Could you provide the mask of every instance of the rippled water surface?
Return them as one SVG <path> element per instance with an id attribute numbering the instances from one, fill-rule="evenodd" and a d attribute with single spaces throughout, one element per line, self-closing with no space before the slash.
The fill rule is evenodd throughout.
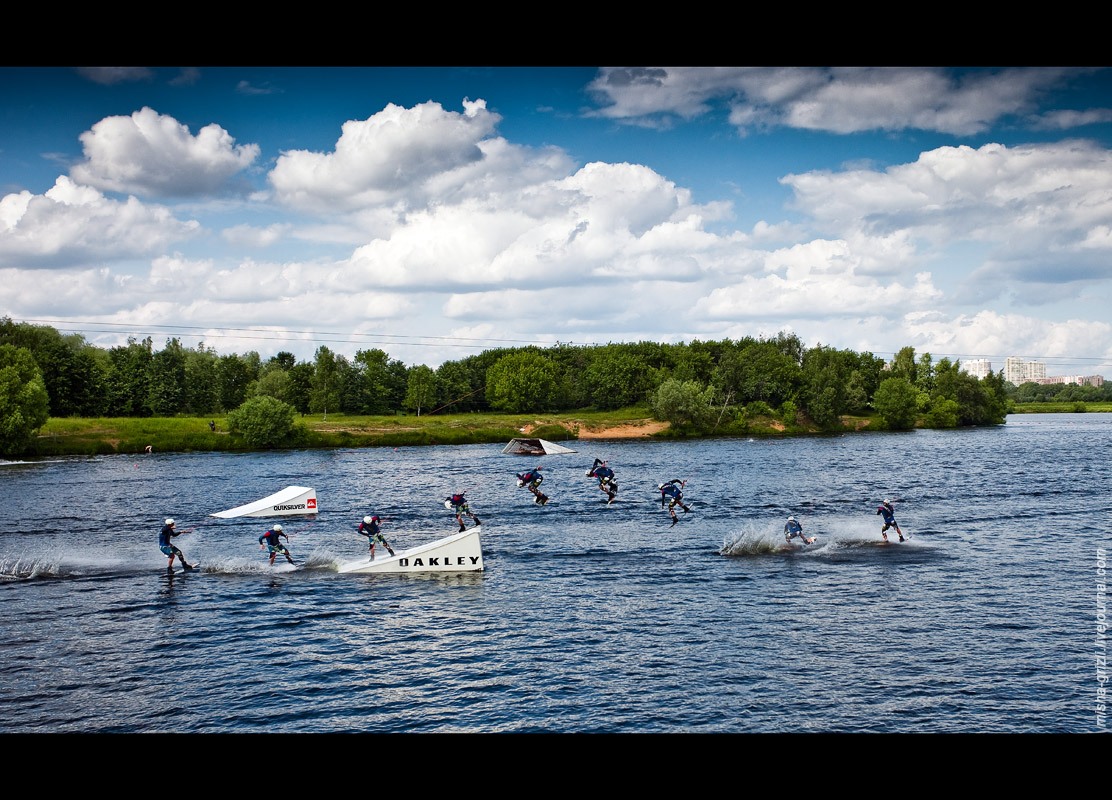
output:
<path id="1" fill-rule="evenodd" d="M 1104 732 L 1101 687 L 1104 560 L 1112 538 L 1109 468 L 1112 414 L 1016 415 L 996 428 L 771 440 L 572 442 L 576 454 L 531 458 L 501 454 L 501 445 L 260 453 L 131 455 L 0 464 L 5 501 L 0 511 L 0 732 Z M 365 513 L 379 513 L 395 550 L 433 541 L 457 530 L 443 497 L 463 488 L 483 523 L 483 573 L 404 575 L 338 574 L 337 565 L 365 555 L 366 541 L 354 528 Z M 293 484 L 316 487 L 322 511 L 313 519 L 284 519 L 298 571 L 272 570 L 256 541 L 272 520 L 209 517 Z M 155 540 L 166 515 L 193 531 L 174 540 L 201 572 L 168 576 Z M 692 511 L 671 528 L 656 485 L 683 477 Z M 619 478 L 620 498 L 611 507 L 585 473 L 596 456 L 608 460 Z M 882 545 L 876 505 L 891 496 L 908 542 Z M 549 504 L 536 507 L 514 474 L 542 463 Z M 783 522 L 790 512 L 817 544 L 783 553 Z"/>

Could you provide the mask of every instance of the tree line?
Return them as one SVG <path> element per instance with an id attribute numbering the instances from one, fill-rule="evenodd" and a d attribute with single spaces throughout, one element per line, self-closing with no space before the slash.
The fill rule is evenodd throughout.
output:
<path id="1" fill-rule="evenodd" d="M 358 350 L 352 359 L 320 345 L 312 361 L 299 361 L 288 351 L 263 360 L 257 352 L 220 354 L 203 343 L 191 348 L 170 337 L 158 351 L 150 337 L 107 349 L 89 344 L 81 334 L 63 334 L 49 326 L 24 323 L 0 318 L 0 444 L 42 426 L 48 417 L 106 417 L 201 416 L 229 414 L 257 397 L 274 398 L 299 414 L 453 414 L 473 412 L 551 413 L 581 410 L 611 410 L 643 405 L 677 429 L 707 432 L 746 415 L 776 416 L 790 425 L 802 417 L 820 428 L 836 429 L 843 415 L 875 415 L 888 428 L 973 426 L 1004 423 L 1015 388 L 1003 380 L 1002 371 L 979 379 L 961 370 L 959 362 L 904 348 L 889 362 L 870 353 L 824 346 L 806 347 L 796 335 L 782 332 L 775 337 L 668 344 L 645 342 L 598 345 L 496 348 L 431 368 L 425 365 L 408 366 L 379 349 Z"/>

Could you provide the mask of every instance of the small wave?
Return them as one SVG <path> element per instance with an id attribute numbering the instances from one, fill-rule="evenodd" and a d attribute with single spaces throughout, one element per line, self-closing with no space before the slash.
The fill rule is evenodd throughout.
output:
<path id="1" fill-rule="evenodd" d="M 63 463 L 61 459 L 39 460 L 34 461 L 12 460 L 8 460 L 0 459 L 0 467 L 13 466 L 23 466 L 44 464 L 57 463 Z"/>
<path id="2" fill-rule="evenodd" d="M 27 580 L 46 577 L 58 577 L 64 573 L 56 562 L 49 562 L 38 559 L 18 559 L 0 559 L 0 580 L 8 581 Z"/>
<path id="3" fill-rule="evenodd" d="M 795 542 L 789 543 L 784 541 L 781 534 L 771 534 L 765 531 L 745 530 L 725 540 L 718 551 L 719 555 L 732 556 L 739 556 L 773 554 L 789 554 L 813 551 L 820 548 L 821 544 L 817 542 L 811 545 L 805 545 Z"/>

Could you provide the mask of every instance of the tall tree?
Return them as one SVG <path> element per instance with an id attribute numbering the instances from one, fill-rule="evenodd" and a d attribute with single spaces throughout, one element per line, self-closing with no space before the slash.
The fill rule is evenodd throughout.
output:
<path id="1" fill-rule="evenodd" d="M 226 412 L 233 410 L 243 403 L 247 396 L 247 385 L 256 378 L 251 372 L 248 361 L 244 357 L 234 354 L 219 357 L 217 367 L 217 379 L 219 386 L 219 405 Z"/>
<path id="2" fill-rule="evenodd" d="M 214 349 L 206 348 L 203 343 L 199 343 L 196 349 L 187 349 L 183 352 L 185 357 L 184 370 L 184 411 L 194 415 L 208 415 L 220 410 L 220 390 L 218 358 Z"/>
<path id="3" fill-rule="evenodd" d="M 902 377 L 914 385 L 917 381 L 917 369 L 915 349 L 909 346 L 905 346 L 898 351 L 894 357 L 890 369 L 890 377 Z"/>
<path id="4" fill-rule="evenodd" d="M 437 396 L 436 376 L 434 371 L 426 365 L 417 365 L 409 369 L 406 395 L 404 399 L 404 407 L 409 410 L 414 410 L 419 417 L 423 409 L 427 409 L 434 403 Z"/>
<path id="5" fill-rule="evenodd" d="M 803 386 L 800 392 L 800 400 L 808 415 L 820 426 L 827 428 L 834 427 L 842 414 L 849 413 L 850 403 L 847 393 L 851 383 L 851 376 L 857 366 L 859 356 L 851 351 L 844 350 L 840 351 L 828 346 L 815 346 L 804 353 L 802 369 Z M 859 398 L 854 397 L 852 402 L 859 403 Z"/>
<path id="6" fill-rule="evenodd" d="M 288 401 L 298 413 L 304 414 L 309 413 L 315 367 L 313 363 L 303 361 L 295 364 L 289 371 Z"/>
<path id="7" fill-rule="evenodd" d="M 316 351 L 309 403 L 309 410 L 313 413 L 322 413 L 326 416 L 330 409 L 334 412 L 340 412 L 340 392 L 342 384 L 342 378 L 335 354 L 326 346 L 321 345 Z"/>
<path id="8" fill-rule="evenodd" d="M 150 372 L 153 357 L 152 340 L 149 336 L 140 342 L 129 336 L 127 345 L 114 347 L 109 352 L 109 369 L 106 379 L 106 385 L 108 397 L 108 412 L 109 416 L 134 417 L 149 416 Z"/>
<path id="9" fill-rule="evenodd" d="M 263 371 L 258 380 L 254 381 L 249 385 L 247 393 L 248 399 L 260 396 L 269 396 L 287 402 L 288 400 L 291 380 L 290 373 L 280 368 L 275 368 Z"/>
<path id="10" fill-rule="evenodd" d="M 14 323 L 8 316 L 0 319 L 0 342 L 26 348 L 30 351 L 40 370 L 49 397 L 50 414 L 56 417 L 79 416 L 96 416 L 104 412 L 106 402 L 103 367 L 96 357 L 96 349 L 87 343 L 81 334 L 63 335 L 51 326 Z"/>
<path id="11" fill-rule="evenodd" d="M 481 399 L 485 388 L 482 376 L 477 374 L 463 363 L 456 360 L 442 363 L 436 371 L 437 384 L 439 389 L 438 406 L 453 413 L 473 410 Z M 472 382 L 476 379 L 480 380 L 478 384 Z"/>
<path id="12" fill-rule="evenodd" d="M 557 384 L 557 367 L 544 355 L 539 352 L 526 350 L 504 356 L 487 371 L 486 395 L 493 408 L 514 413 L 541 411 L 553 408 Z"/>
<path id="13" fill-rule="evenodd" d="M 725 352 L 720 360 L 715 377 L 715 382 L 724 393 L 732 393 L 737 403 L 744 405 L 756 401 L 764 401 L 775 408 L 796 394 L 802 382 L 803 377 L 800 365 L 790 356 L 785 354 L 775 342 L 747 340 Z"/>
<path id="14" fill-rule="evenodd" d="M 616 409 L 648 402 L 650 392 L 656 388 L 648 383 L 648 364 L 632 347 L 611 344 L 597 349 L 589 363 L 584 376 L 592 404 L 601 410 Z"/>
<path id="15" fill-rule="evenodd" d="M 881 418 L 888 427 L 895 430 L 906 430 L 914 427 L 917 415 L 917 400 L 919 393 L 908 379 L 901 377 L 890 377 L 881 382 L 874 397 L 874 405 Z"/>
<path id="16" fill-rule="evenodd" d="M 952 362 L 947 358 L 943 358 L 938 363 L 935 373 L 935 390 L 932 396 L 933 401 L 948 400 L 956 402 L 958 423 L 962 426 L 976 426 L 1002 423 L 1006 419 L 1005 404 L 998 398 L 995 384 L 991 382 L 987 383 L 961 370 L 959 362 Z"/>
<path id="17" fill-rule="evenodd" d="M 393 404 L 399 393 L 399 387 L 395 386 L 396 374 L 390 370 L 390 358 L 385 351 L 376 348 L 367 350 L 358 350 L 355 355 L 353 367 L 362 377 L 358 414 L 382 415 L 389 413 L 400 406 Z"/>
<path id="18" fill-rule="evenodd" d="M 150 379 L 148 401 L 148 407 L 154 415 L 169 416 L 182 412 L 186 405 L 186 365 L 185 351 L 177 337 L 167 340 L 165 348 L 153 355 L 150 365 Z"/>
<path id="19" fill-rule="evenodd" d="M 0 347 L 0 454 L 13 455 L 22 453 L 34 435 L 49 419 L 49 399 L 41 371 L 30 350 L 3 343 Z"/>

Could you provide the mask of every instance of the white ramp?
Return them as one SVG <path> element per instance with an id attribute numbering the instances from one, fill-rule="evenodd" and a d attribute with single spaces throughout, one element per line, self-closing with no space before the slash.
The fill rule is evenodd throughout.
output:
<path id="1" fill-rule="evenodd" d="M 212 517 L 222 518 L 312 515 L 319 512 L 315 488 L 296 486 L 289 486 L 280 491 L 256 501 L 230 509 L 210 514 Z"/>
<path id="2" fill-rule="evenodd" d="M 542 455 L 575 453 L 576 451 L 561 445 L 540 438 L 518 437 L 511 440 L 504 448 L 502 453 L 507 454 L 537 456 Z"/>
<path id="3" fill-rule="evenodd" d="M 395 553 L 392 557 L 381 551 L 385 548 L 376 547 L 376 557 L 373 561 L 368 557 L 340 565 L 337 571 L 341 573 L 402 573 L 425 572 L 475 572 L 484 570 L 479 525 L 457 534 Z"/>

